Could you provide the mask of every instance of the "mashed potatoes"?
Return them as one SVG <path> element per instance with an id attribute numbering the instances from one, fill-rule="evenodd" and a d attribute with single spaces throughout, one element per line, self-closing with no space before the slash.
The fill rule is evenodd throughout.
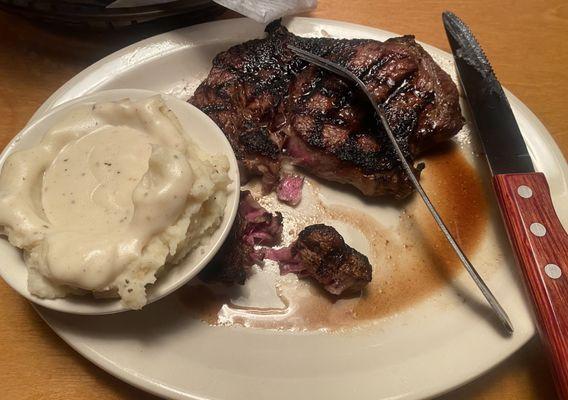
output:
<path id="1" fill-rule="evenodd" d="M 40 144 L 30 149 L 14 153 L 6 160 L 0 175 L 0 223 L 11 244 L 24 250 L 24 258 L 29 270 L 28 286 L 30 293 L 43 298 L 63 297 L 70 293 L 82 294 L 91 292 L 103 296 L 119 296 L 128 308 L 139 309 L 146 303 L 146 285 L 153 283 L 159 270 L 167 263 L 176 264 L 214 231 L 221 221 L 227 198 L 228 162 L 224 156 L 205 155 L 184 133 L 178 121 L 160 96 L 138 101 L 125 101 L 80 106 L 74 109 L 45 135 Z"/>

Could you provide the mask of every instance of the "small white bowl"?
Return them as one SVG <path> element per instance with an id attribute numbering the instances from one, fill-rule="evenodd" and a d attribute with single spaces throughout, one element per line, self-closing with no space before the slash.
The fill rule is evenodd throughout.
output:
<path id="1" fill-rule="evenodd" d="M 218 126 L 205 114 L 195 107 L 184 101 L 168 95 L 161 94 L 167 105 L 176 115 L 185 131 L 191 133 L 193 140 L 206 152 L 226 155 L 230 165 L 229 176 L 232 181 L 229 188 L 229 195 L 223 219 L 219 227 L 205 244 L 195 249 L 179 264 L 170 268 L 161 275 L 154 284 L 147 287 L 148 304 L 168 295 L 189 281 L 209 262 L 222 245 L 234 221 L 238 206 L 240 185 L 237 161 L 230 144 Z M 55 299 L 42 299 L 33 295 L 28 291 L 27 282 L 28 272 L 20 251 L 9 244 L 3 236 L 0 240 L 0 276 L 14 289 L 27 299 L 46 308 L 69 313 L 90 315 L 115 313 L 130 310 L 123 306 L 119 299 L 95 299 L 92 295 L 80 296 L 71 296 Z M 72 108 L 80 104 L 119 100 L 127 98 L 137 100 L 160 94 L 152 91 L 135 89 L 119 89 L 98 92 L 70 101 L 55 108 L 45 116 L 25 127 L 6 147 L 0 156 L 0 169 L 9 154 L 15 151 L 29 148 L 37 144 L 52 125 Z"/>

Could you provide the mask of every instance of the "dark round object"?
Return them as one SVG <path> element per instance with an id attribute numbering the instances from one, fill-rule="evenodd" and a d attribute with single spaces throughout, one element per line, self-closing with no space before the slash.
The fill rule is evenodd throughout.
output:
<path id="1" fill-rule="evenodd" d="M 38 21 L 55 24 L 61 26 L 94 29 L 100 30 L 115 29 L 159 20 L 184 21 L 183 25 L 187 25 L 205 20 L 209 17 L 219 14 L 225 9 L 209 0 L 187 0 L 173 1 L 161 4 L 133 7 L 107 8 L 115 0 L 0 0 L 0 9 Z"/>

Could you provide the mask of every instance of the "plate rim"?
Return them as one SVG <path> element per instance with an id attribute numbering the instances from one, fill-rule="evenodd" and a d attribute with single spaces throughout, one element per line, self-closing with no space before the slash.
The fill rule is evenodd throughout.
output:
<path id="1" fill-rule="evenodd" d="M 185 399 L 203 399 L 200 397 L 177 391 L 173 388 L 165 386 L 155 382 L 137 378 L 136 374 L 123 370 L 90 348 L 72 343 L 56 330 L 42 314 L 40 309 L 36 308 L 43 320 L 67 343 L 74 349 L 96 365 L 134 386 L 161 396 L 180 396 Z M 29 120 L 31 121 L 51 106 L 63 95 L 84 78 L 103 65 L 143 45 L 155 42 L 157 38 L 166 37 L 170 32 L 166 32 L 132 44 L 108 55 L 85 69 L 64 84 L 49 97 Z M 535 334 L 533 329 L 533 333 L 519 340 L 518 344 L 513 351 L 500 357 L 495 358 L 485 367 L 473 373 L 467 378 L 448 386 L 444 385 L 434 385 L 429 393 L 420 393 L 427 398 L 449 392 L 476 379 L 512 355 L 528 341 Z M 377 28 L 346 22 L 317 18 L 295 17 L 285 19 L 285 25 L 292 21 L 307 22 L 313 24 L 334 25 L 342 28 L 364 30 L 381 35 L 395 36 L 398 34 Z M 533 121 L 542 127 L 542 136 L 547 143 L 549 151 L 553 152 L 556 158 L 565 159 L 555 141 L 536 115 L 516 97 L 507 91 L 516 104 L 531 117 Z M 226 20 L 214 21 L 183 28 L 172 32 L 182 31 L 190 32 L 197 27 L 201 27 L 205 25 L 221 25 L 236 20 L 245 20 L 249 22 L 246 18 L 239 18 Z M 170 51 L 179 51 L 184 46 L 175 46 L 158 56 L 166 55 Z M 424 43 L 420 42 L 424 47 L 448 54 L 444 51 Z M 562 170 L 563 182 L 565 186 L 568 167 Z"/>

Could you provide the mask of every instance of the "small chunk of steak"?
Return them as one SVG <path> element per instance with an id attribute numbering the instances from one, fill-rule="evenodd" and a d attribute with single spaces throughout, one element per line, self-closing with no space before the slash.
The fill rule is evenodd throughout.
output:
<path id="1" fill-rule="evenodd" d="M 265 258 L 278 261 L 282 274 L 295 273 L 302 277 L 310 277 L 322 285 L 328 292 L 337 295 L 359 291 L 372 280 L 372 268 L 367 257 L 345 243 L 344 239 L 333 227 L 322 224 L 316 224 L 307 227 L 301 231 L 296 241 L 288 247 L 274 250 L 269 248 L 264 253 Z"/>
<path id="2" fill-rule="evenodd" d="M 283 202 L 292 206 L 296 206 L 301 202 L 302 194 L 302 190 L 304 182 L 304 178 L 299 176 L 293 175 L 283 175 L 280 181 L 276 190 L 278 200 Z"/>

